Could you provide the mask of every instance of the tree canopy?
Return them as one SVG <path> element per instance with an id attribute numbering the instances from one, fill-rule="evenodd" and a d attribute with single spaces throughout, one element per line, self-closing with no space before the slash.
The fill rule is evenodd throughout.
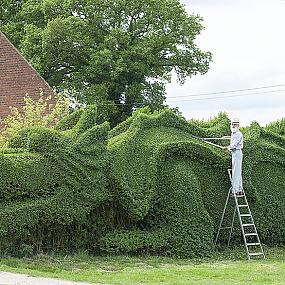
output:
<path id="1" fill-rule="evenodd" d="M 103 114 L 109 118 L 113 124 L 122 121 L 138 107 L 149 105 L 153 109 L 163 108 L 165 98 L 165 85 L 171 78 L 174 71 L 177 75 L 179 82 L 183 83 L 187 77 L 198 74 L 203 74 L 208 71 L 211 54 L 200 50 L 195 41 L 196 36 L 203 30 L 202 19 L 199 15 L 189 15 L 179 0 L 147 0 L 141 1 L 115 0 L 111 2 L 104 0 L 34 0 L 20 1 L 4 0 L 1 5 L 1 29 L 48 82 L 58 90 L 67 89 L 78 102 L 86 104 L 96 103 Z"/>

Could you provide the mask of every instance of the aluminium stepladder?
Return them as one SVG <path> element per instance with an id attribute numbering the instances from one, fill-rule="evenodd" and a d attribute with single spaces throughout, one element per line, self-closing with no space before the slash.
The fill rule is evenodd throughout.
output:
<path id="1" fill-rule="evenodd" d="M 242 195 L 231 194 L 232 186 L 230 187 L 223 211 L 218 230 L 214 243 L 215 246 L 219 238 L 220 233 L 222 229 L 230 229 L 227 245 L 229 246 L 232 235 L 235 217 L 237 213 L 240 225 L 247 256 L 249 261 L 252 257 L 261 257 L 265 259 L 265 257 L 261 242 L 259 237 L 249 205 L 244 191 Z M 235 203 L 234 211 L 231 223 L 231 226 L 223 226 L 224 219 L 227 208 L 231 195 L 234 199 Z M 232 181 L 231 169 L 228 169 L 228 173 L 231 183 Z"/>

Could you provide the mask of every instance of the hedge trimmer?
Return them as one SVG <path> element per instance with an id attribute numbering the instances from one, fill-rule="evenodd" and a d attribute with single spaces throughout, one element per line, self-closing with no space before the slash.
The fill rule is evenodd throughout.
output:
<path id="1" fill-rule="evenodd" d="M 208 140 L 230 140 L 231 137 L 229 136 L 225 136 L 218 138 L 203 138 L 192 135 L 193 138 L 197 139 L 209 144 L 222 149 L 227 149 L 227 146 L 221 146 L 217 144 L 211 142 Z"/>

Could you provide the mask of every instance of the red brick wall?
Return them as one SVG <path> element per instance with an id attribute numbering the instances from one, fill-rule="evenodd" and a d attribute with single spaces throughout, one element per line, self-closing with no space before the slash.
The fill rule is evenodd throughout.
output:
<path id="1" fill-rule="evenodd" d="M 24 58 L 17 50 L 12 44 L 5 36 L 4 34 L 0 32 L 0 117 L 2 118 L 10 113 L 9 106 L 14 106 L 19 107 L 24 105 L 23 97 L 27 94 L 36 100 L 39 96 L 40 89 L 41 91 L 42 89 L 45 95 L 53 94 L 51 87 L 47 83 Z"/>

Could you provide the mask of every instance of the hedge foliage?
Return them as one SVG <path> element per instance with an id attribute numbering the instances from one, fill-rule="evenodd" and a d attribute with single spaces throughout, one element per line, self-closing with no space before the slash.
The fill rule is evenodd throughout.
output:
<path id="1" fill-rule="evenodd" d="M 2 150 L 0 166 L 1 170 L 0 246 L 3 250 L 16 252 L 27 246 L 31 246 L 34 251 L 55 249 L 70 250 L 87 249 L 95 253 L 134 253 L 145 252 L 186 257 L 208 256 L 213 249 L 212 241 L 216 231 L 228 190 L 230 186 L 227 171 L 231 163 L 230 155 L 225 151 L 206 144 L 192 136 L 211 137 L 229 135 L 229 120 L 226 114 L 221 113 L 211 121 L 203 122 L 192 120 L 188 122 L 182 117 L 168 110 L 153 114 L 147 109 L 139 110 L 131 117 L 110 131 L 107 123 L 96 125 L 97 112 L 95 106 L 76 112 L 63 119 L 54 130 L 41 127 L 22 129 L 10 142 L 9 148 Z M 262 129 L 256 122 L 242 130 L 245 138 L 244 159 L 244 184 L 262 241 L 270 245 L 285 244 L 285 166 L 285 140 L 284 133 L 280 121 Z M 240 241 L 238 226 L 234 236 L 236 242 Z"/>
<path id="2" fill-rule="evenodd" d="M 109 126 L 105 123 L 101 125 L 88 125 L 96 116 L 96 108 L 87 109 L 76 121 L 71 114 L 74 126 L 65 131 L 61 131 L 40 127 L 31 127 L 22 129 L 9 143 L 10 149 L 2 149 L 0 164 L 0 177 L 1 181 L 0 190 L 1 201 L 0 214 L 0 249 L 13 253 L 17 252 L 23 244 L 31 245 L 34 250 L 61 249 L 69 248 L 74 249 L 87 247 L 91 230 L 89 222 L 91 212 L 101 214 L 101 209 L 111 196 L 108 192 L 106 173 L 108 162 L 106 149 Z M 92 239 L 95 244 L 96 234 Z"/>
<path id="3" fill-rule="evenodd" d="M 231 167 L 231 158 L 229 153 L 204 143 L 192 137 L 192 135 L 203 137 L 216 137 L 230 134 L 230 121 L 226 114 L 222 113 L 212 120 L 206 122 L 193 120 L 187 121 L 168 110 L 157 114 L 151 114 L 144 110 L 135 114 L 125 122 L 110 131 L 108 147 L 111 157 L 111 179 L 116 199 L 128 216 L 127 222 L 123 225 L 124 229 L 109 234 L 103 239 L 104 243 L 102 247 L 111 252 L 133 252 L 135 243 L 138 251 L 146 248 L 151 251 L 162 252 L 172 255 L 181 256 L 203 256 L 208 254 L 213 250 L 211 241 L 216 232 L 228 190 L 230 186 L 227 169 Z M 255 122 L 249 127 L 243 129 L 245 139 L 244 158 L 244 184 L 262 240 L 268 244 L 284 244 L 285 228 L 285 190 L 284 164 L 285 160 L 285 140 L 280 121 L 275 124 L 271 124 L 266 128 L 262 128 Z M 234 238 L 235 242 L 240 242 L 239 226 L 237 223 Z M 228 216 L 229 223 L 232 216 Z M 159 245 L 156 240 L 162 241 Z"/>

